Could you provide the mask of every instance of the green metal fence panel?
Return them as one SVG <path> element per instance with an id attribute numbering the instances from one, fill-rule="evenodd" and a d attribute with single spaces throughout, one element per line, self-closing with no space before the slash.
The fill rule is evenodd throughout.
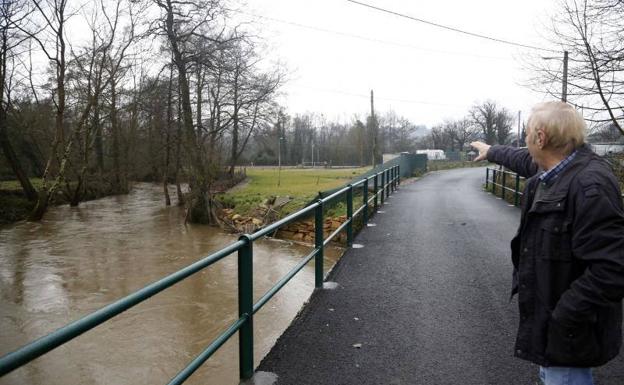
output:
<path id="1" fill-rule="evenodd" d="M 378 191 L 379 189 L 378 176 L 376 173 L 374 176 L 374 192 L 373 190 L 374 198 L 374 206 L 373 210 L 376 212 L 378 208 Z"/>
<path id="2" fill-rule="evenodd" d="M 104 307 L 55 331 L 32 342 L 13 352 L 6 354 L 0 358 L 0 377 L 65 343 L 153 296 L 196 273 L 238 250 L 245 244 L 241 240 L 184 268 Z"/>
<path id="3" fill-rule="evenodd" d="M 321 288 L 323 283 L 323 200 L 318 201 L 319 204 L 315 211 L 315 248 L 317 249 L 317 253 L 315 257 L 315 288 Z"/>
<path id="4" fill-rule="evenodd" d="M 460 161 L 463 159 L 463 155 L 461 152 L 457 151 L 445 151 L 446 160 L 451 161 Z"/>
<path id="5" fill-rule="evenodd" d="M 368 222 L 368 195 L 369 183 L 369 179 L 365 179 L 365 181 L 363 185 L 363 193 L 362 191 L 363 199 L 363 205 L 364 209 L 363 214 L 363 222 L 365 226 Z"/>
<path id="6" fill-rule="evenodd" d="M 238 295 L 239 317 L 247 319 L 239 331 L 239 367 L 241 379 L 249 379 L 253 374 L 254 369 L 253 358 L 253 269 L 253 243 L 250 235 L 244 235 L 239 238 L 244 241 L 245 245 L 238 251 Z"/>
<path id="7" fill-rule="evenodd" d="M 385 176 L 386 178 L 386 173 L 384 172 L 382 172 L 380 176 L 381 176 L 381 184 L 380 189 L 381 191 L 380 200 L 382 206 L 384 203 L 386 187 L 386 181 Z"/>
<path id="8" fill-rule="evenodd" d="M 348 221 L 347 230 L 347 246 L 352 246 L 353 240 L 353 186 L 349 184 L 349 189 L 347 192 L 347 198 L 346 196 L 347 204 L 347 223 Z"/>
<path id="9" fill-rule="evenodd" d="M 363 174 L 359 175 L 350 182 L 358 181 L 364 178 L 369 178 L 380 172 L 390 169 L 398 165 L 398 170 L 400 177 L 407 178 L 412 176 L 417 173 L 424 173 L 427 169 L 427 154 L 415 154 L 403 153 L 398 156 L 381 164 L 376 166 L 372 169 Z M 333 189 L 322 193 L 324 197 L 334 191 Z"/>

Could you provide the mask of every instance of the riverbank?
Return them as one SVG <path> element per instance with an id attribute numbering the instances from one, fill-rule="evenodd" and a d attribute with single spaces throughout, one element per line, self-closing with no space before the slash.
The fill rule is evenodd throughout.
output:
<path id="1" fill-rule="evenodd" d="M 280 172 L 278 168 L 247 168 L 247 180 L 221 194 L 217 194 L 216 200 L 222 206 L 218 213 L 222 227 L 233 232 L 242 233 L 251 233 L 267 225 L 303 208 L 318 196 L 319 192 L 330 190 L 343 186 L 369 170 L 369 167 L 341 169 L 313 169 L 283 168 Z M 280 238 L 310 243 L 314 237 L 313 218 L 302 220 L 285 226 L 275 235 Z M 324 231 L 326 236 L 338 228 L 346 219 L 346 205 L 340 201 L 326 208 L 326 221 L 324 225 Z M 338 241 L 345 242 L 344 236 L 340 236 Z"/>
<path id="2" fill-rule="evenodd" d="M 31 202 L 24 197 L 22 193 L 16 193 L 9 191 L 0 190 L 0 225 L 14 222 L 25 219 L 34 207 L 35 202 Z"/>
<path id="3" fill-rule="evenodd" d="M 21 185 L 15 180 L 9 181 L 0 181 L 0 225 L 12 223 L 27 219 L 35 206 L 36 202 L 28 200 L 24 195 Z M 108 189 L 98 185 L 96 188 L 89 188 L 79 202 L 85 202 L 105 197 L 122 194 L 129 192 L 114 191 L 109 187 Z M 60 188 L 50 203 L 51 206 L 57 206 L 65 204 L 69 204 L 69 200 Z M 41 188 L 42 182 L 41 178 L 32 178 L 31 182 L 37 191 Z"/>
<path id="4" fill-rule="evenodd" d="M 301 209 L 317 197 L 318 193 L 340 187 L 369 170 L 369 167 L 341 169 L 330 169 L 316 168 L 312 169 L 264 167 L 246 168 L 246 177 L 235 186 L 218 184 L 214 186 L 216 191 L 225 191 L 214 194 L 218 207 L 217 214 L 223 228 L 231 232 L 242 233 L 251 233 L 264 226 Z M 17 181 L 0 182 L 0 225 L 26 219 L 34 207 L 34 202 L 30 202 L 25 198 Z M 346 212 L 345 204 L 337 203 L 327 208 L 326 215 L 333 218 L 328 228 L 335 230 L 335 225 Z M 294 240 L 301 240 L 309 238 L 300 227 L 285 228 L 287 239 L 289 232 L 295 233 Z M 53 205 L 60 205 L 68 203 L 60 190 L 54 200 Z M 105 194 L 91 194 L 85 201 L 116 194 L 111 193 Z M 40 187 L 40 180 L 33 180 L 36 189 Z"/>
<path id="5" fill-rule="evenodd" d="M 231 208 L 221 209 L 219 217 L 226 229 L 236 233 L 251 233 L 284 217 L 293 211 L 287 210 L 281 212 L 273 207 L 270 202 L 280 207 L 280 202 L 286 202 L 283 198 L 277 197 L 272 201 L 266 201 L 249 211 L 240 214 Z M 285 225 L 272 235 L 276 238 L 294 241 L 306 244 L 313 244 L 315 235 L 314 219 L 312 214 L 307 218 Z M 340 227 L 347 220 L 345 199 L 343 199 L 335 202 L 325 209 L 325 218 L 323 226 L 323 237 L 326 238 Z M 363 204 L 363 198 L 360 191 L 354 192 L 353 207 L 354 212 L 361 208 Z M 356 234 L 363 226 L 363 221 L 361 216 L 354 217 L 353 229 Z M 340 245 L 346 245 L 346 232 L 342 231 L 334 238 L 334 242 Z M 401 185 L 408 185 L 420 179 L 419 177 L 401 179 Z M 234 191 L 241 190 L 248 186 L 251 181 L 245 181 L 243 187 L 236 186 Z M 369 212 L 373 213 L 374 207 L 372 202 L 369 206 Z M 312 200 L 312 196 L 306 203 Z M 298 209 L 304 208 L 305 204 Z"/>

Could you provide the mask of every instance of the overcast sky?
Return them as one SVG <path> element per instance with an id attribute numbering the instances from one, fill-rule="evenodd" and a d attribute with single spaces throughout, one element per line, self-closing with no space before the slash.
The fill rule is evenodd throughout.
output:
<path id="1" fill-rule="evenodd" d="M 418 124 L 435 125 L 447 118 L 459 118 L 465 115 L 473 103 L 491 99 L 515 113 L 522 110 L 524 120 L 531 106 L 544 100 L 544 96 L 532 92 L 520 84 L 528 77 L 520 61 L 530 50 L 468 36 L 377 11 L 342 0 L 248 0 L 244 17 L 255 21 L 269 47 L 268 54 L 270 60 L 280 60 L 287 65 L 290 79 L 283 89 L 285 93 L 282 101 L 290 113 L 321 112 L 331 119 L 349 120 L 354 114 L 366 115 L 369 109 L 369 92 L 374 89 L 376 110 L 381 113 L 391 109 Z M 543 35 L 550 16 L 555 8 L 554 0 L 527 0 L 521 1 L 475 0 L 469 2 L 456 0 L 416 1 L 395 0 L 361 0 L 366 3 L 433 22 L 480 34 L 529 45 L 548 47 Z M 547 52 L 531 51 L 535 54 L 553 56 Z"/>

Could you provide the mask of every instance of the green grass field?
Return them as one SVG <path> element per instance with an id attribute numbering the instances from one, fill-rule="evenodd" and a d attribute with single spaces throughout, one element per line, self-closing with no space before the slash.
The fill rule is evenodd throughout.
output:
<path id="1" fill-rule="evenodd" d="M 0 190 L 9 191 L 22 191 L 22 189 L 21 185 L 18 180 L 11 180 L 7 181 L 0 181 Z M 37 190 L 41 187 L 42 182 L 42 178 L 31 178 L 31 184 L 32 182 L 34 188 Z"/>
<path id="2" fill-rule="evenodd" d="M 247 168 L 247 176 L 250 182 L 245 185 L 237 187 L 227 193 L 218 196 L 219 200 L 234 209 L 236 213 L 243 214 L 247 213 L 270 196 L 288 196 L 294 199 L 282 209 L 281 214 L 288 214 L 301 208 L 316 196 L 319 192 L 339 187 L 344 185 L 354 178 L 368 171 L 369 167 L 362 168 L 338 169 L 294 169 L 290 168 L 281 170 L 280 184 L 278 187 L 278 168 Z"/>

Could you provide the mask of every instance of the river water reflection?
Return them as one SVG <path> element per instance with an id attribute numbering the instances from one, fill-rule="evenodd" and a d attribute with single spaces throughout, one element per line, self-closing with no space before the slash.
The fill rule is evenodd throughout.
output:
<path id="1" fill-rule="evenodd" d="M 0 356 L 5 354 L 74 320 L 102 307 L 235 241 L 237 237 L 208 226 L 184 225 L 184 211 L 176 207 L 164 208 L 161 189 L 151 184 L 137 184 L 129 195 L 110 197 L 82 204 L 77 209 L 66 206 L 52 208 L 41 223 L 20 223 L 0 228 Z M 40 358 L 0 379 L 0 384 L 164 384 L 184 367 L 237 317 L 237 257 L 232 255 Z M 291 321 L 313 290 L 314 270 L 311 262 L 257 314 L 254 320 L 255 340 L 255 364 L 260 360 Z M 282 241 L 265 240 L 254 243 L 254 298 L 258 299 L 312 249 Z M 189 384 L 238 384 L 238 338 L 234 336 L 190 378 Z M 340 249 L 330 249 L 326 254 L 325 268 L 331 268 L 340 253 Z"/>

